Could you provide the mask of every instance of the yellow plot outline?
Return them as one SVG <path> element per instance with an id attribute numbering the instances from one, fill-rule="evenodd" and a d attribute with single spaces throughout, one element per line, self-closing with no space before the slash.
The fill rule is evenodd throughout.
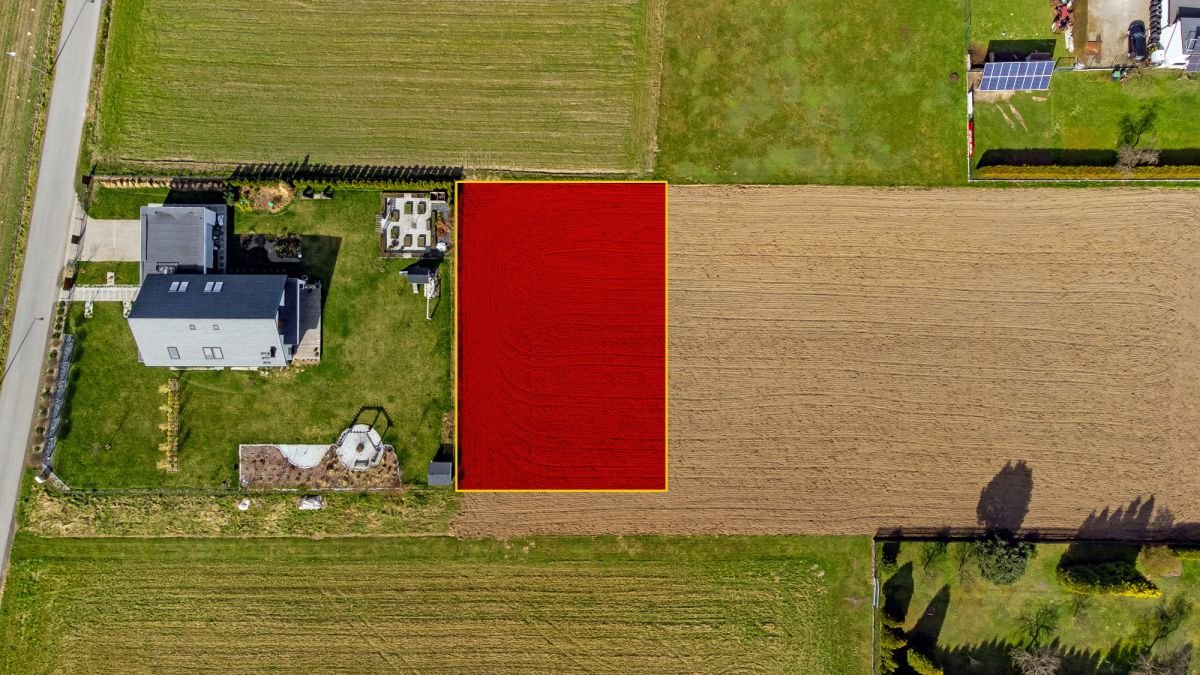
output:
<path id="1" fill-rule="evenodd" d="M 669 490 L 669 324 L 669 214 L 669 183 L 663 180 L 548 180 L 504 180 L 496 181 L 474 180 L 455 180 L 454 199 L 453 277 L 454 313 L 453 321 L 452 370 L 454 417 L 454 492 L 476 493 L 663 493 Z M 530 184 L 551 183 L 573 184 L 582 183 L 607 184 L 661 184 L 664 188 L 664 420 L 664 487 L 660 489 L 573 489 L 567 488 L 545 489 L 464 489 L 459 487 L 460 450 L 458 440 L 459 423 L 458 370 L 458 334 L 459 316 L 458 297 L 459 267 L 458 245 L 460 190 L 461 185 L 476 183 Z"/>

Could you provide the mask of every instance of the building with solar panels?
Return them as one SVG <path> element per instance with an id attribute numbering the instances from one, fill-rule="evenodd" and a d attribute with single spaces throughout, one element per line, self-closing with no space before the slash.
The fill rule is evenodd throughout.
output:
<path id="1" fill-rule="evenodd" d="M 1162 0 L 1159 43 L 1163 47 L 1152 55 L 1152 62 L 1167 68 L 1184 69 L 1189 72 L 1200 72 L 1200 0 Z"/>

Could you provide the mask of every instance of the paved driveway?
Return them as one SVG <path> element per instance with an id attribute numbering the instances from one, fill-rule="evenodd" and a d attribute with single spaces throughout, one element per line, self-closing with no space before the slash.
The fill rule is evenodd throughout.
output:
<path id="1" fill-rule="evenodd" d="M 1128 27 L 1132 21 L 1140 19 L 1149 26 L 1149 0 L 1088 0 L 1088 39 L 1102 39 L 1101 62 L 1105 66 L 1120 63 L 1129 63 L 1127 43 Z"/>
<path id="2" fill-rule="evenodd" d="M 79 259 L 83 261 L 140 261 L 140 220 L 96 220 L 88 218 L 82 238 Z"/>

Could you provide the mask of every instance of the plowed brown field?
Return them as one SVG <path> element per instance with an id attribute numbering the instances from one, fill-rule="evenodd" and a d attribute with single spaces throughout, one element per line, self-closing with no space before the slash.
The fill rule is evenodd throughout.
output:
<path id="1" fill-rule="evenodd" d="M 996 492 L 1018 521 L 1028 500 L 1025 528 L 1076 528 L 1093 512 L 1144 500 L 1137 513 L 1111 517 L 1115 528 L 1200 520 L 1200 457 L 1198 451 L 1200 379 L 1200 191 L 1104 190 L 888 190 L 776 187 L 673 187 L 670 193 L 670 491 L 665 494 L 466 494 L 454 528 L 458 534 L 593 533 L 871 533 L 882 527 L 976 526 L 981 491 L 1009 461 L 1024 461 L 1032 474 L 1032 499 L 1008 484 Z"/>

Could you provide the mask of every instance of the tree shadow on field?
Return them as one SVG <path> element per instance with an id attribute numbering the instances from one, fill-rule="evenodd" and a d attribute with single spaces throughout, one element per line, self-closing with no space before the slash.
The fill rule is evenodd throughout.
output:
<path id="1" fill-rule="evenodd" d="M 886 616 L 898 622 L 904 622 L 906 618 L 914 591 L 913 564 L 909 562 L 900 567 L 884 584 L 882 590 L 884 598 L 883 610 Z"/>
<path id="2" fill-rule="evenodd" d="M 228 180 L 277 180 L 291 181 L 300 180 L 336 182 L 373 181 L 399 182 L 408 181 L 452 182 L 462 179 L 465 174 L 463 166 L 445 165 L 351 165 L 311 163 L 307 156 L 300 162 L 254 163 L 239 164 L 229 173 Z"/>
<path id="3" fill-rule="evenodd" d="M 1014 463 L 1010 461 L 1002 468 L 982 490 L 976 511 L 978 523 L 988 530 L 1010 533 L 1016 533 L 1020 528 L 1028 512 L 1033 490 L 1033 478 L 1031 469 L 1024 460 Z"/>
<path id="4" fill-rule="evenodd" d="M 950 589 L 949 585 L 943 585 L 927 606 L 912 630 L 909 634 L 909 642 L 924 653 L 929 654 L 936 652 L 940 634 L 945 622 L 950 602 Z"/>
<path id="5" fill-rule="evenodd" d="M 1137 146 L 1144 135 L 1153 129 L 1157 120 L 1157 104 L 1149 104 L 1142 107 L 1139 114 L 1135 116 L 1128 113 L 1122 116 L 1118 123 L 1120 141 L 1118 145 L 1130 145 Z"/>

